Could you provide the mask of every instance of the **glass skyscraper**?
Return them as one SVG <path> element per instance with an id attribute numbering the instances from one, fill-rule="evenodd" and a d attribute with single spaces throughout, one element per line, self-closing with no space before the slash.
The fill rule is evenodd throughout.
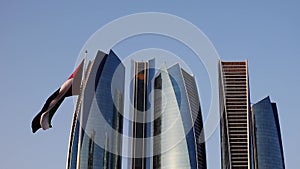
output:
<path id="1" fill-rule="evenodd" d="M 94 60 L 90 61 L 85 71 L 85 75 L 81 87 L 81 92 L 78 98 L 71 129 L 67 166 L 67 169 L 161 169 L 206 169 L 206 154 L 202 116 L 197 88 L 194 77 L 181 68 L 179 63 L 169 68 L 164 67 L 155 74 L 154 64 L 156 60 L 142 61 L 136 62 L 132 61 L 131 70 L 132 79 L 129 86 L 130 98 L 134 106 L 129 108 L 129 118 L 124 118 L 125 68 L 121 61 L 112 50 L 107 54 L 99 51 Z M 131 153 L 132 157 L 122 156 L 124 149 L 125 146 Z M 132 142 L 126 142 L 124 137 L 132 137 Z M 126 132 L 128 135 L 122 135 Z"/>
<path id="2" fill-rule="evenodd" d="M 108 54 L 98 51 L 95 59 L 89 62 L 86 68 L 71 127 L 67 164 L 67 169 L 190 169 L 206 169 L 206 151 L 205 146 L 202 113 L 195 78 L 177 64 L 168 68 L 164 65 L 156 73 L 154 68 L 155 60 L 132 62 L 131 71 L 132 79 L 129 86 L 130 98 L 133 106 L 128 110 L 131 114 L 128 119 L 124 118 L 125 68 L 118 56 L 112 50 Z M 219 61 L 219 88 L 221 153 L 222 169 L 259 169 L 264 168 L 269 169 L 285 169 L 284 158 L 277 108 L 276 104 L 271 102 L 269 96 L 250 107 L 248 65 L 247 61 L 233 62 L 227 62 Z M 123 157 L 123 147 L 129 147 L 128 151 L 132 151 L 131 157 Z M 132 138 L 132 142 L 124 142 L 124 130 Z M 125 120 L 128 125 L 123 125 Z M 128 163 L 122 163 L 122 159 Z"/>
<path id="3" fill-rule="evenodd" d="M 151 142 L 149 141 L 151 136 L 151 122 L 152 116 L 150 100 L 150 94 L 152 87 L 152 79 L 154 75 L 154 70 L 153 68 L 155 63 L 154 59 L 149 61 L 137 62 L 132 61 L 133 68 L 133 72 L 132 74 L 133 78 L 132 85 L 132 96 L 131 96 L 133 103 L 133 108 L 131 111 L 133 112 L 132 127 L 132 131 L 133 143 L 132 147 L 133 157 L 131 163 L 131 167 L 129 168 L 136 169 L 150 169 L 151 164 L 151 157 L 149 156 L 151 149 Z"/>
<path id="4" fill-rule="evenodd" d="M 252 110 L 254 122 L 254 127 L 255 159 L 255 165 L 258 169 L 262 168 L 267 169 L 285 169 L 284 160 L 284 156 L 282 144 L 280 128 L 277 109 L 276 104 L 271 102 L 269 97 L 267 97 L 252 106 Z"/>
<path id="5" fill-rule="evenodd" d="M 121 168 L 122 139 L 121 135 L 123 130 L 123 118 L 122 114 L 123 108 L 124 79 L 125 69 L 120 60 L 112 50 L 108 55 L 99 51 L 94 61 L 91 62 L 86 70 L 86 75 L 82 87 L 82 92 L 78 98 L 77 107 L 74 115 L 69 146 L 69 152 L 67 166 L 68 169 L 116 169 Z M 119 80 L 117 82 L 113 82 L 113 77 Z"/>
<path id="6" fill-rule="evenodd" d="M 219 83 L 220 103 L 221 137 L 222 169 L 253 169 L 285 169 L 283 151 L 280 129 L 277 109 L 275 103 L 271 103 L 269 96 L 255 104 L 250 108 L 249 92 L 248 69 L 247 61 L 241 62 L 227 62 L 219 61 Z"/>
<path id="7" fill-rule="evenodd" d="M 202 130 L 203 126 L 199 99 L 194 77 L 189 74 L 180 67 L 178 63 L 168 69 L 164 65 L 160 70 L 155 77 L 154 88 L 154 124 L 153 129 L 154 141 L 154 147 L 153 154 L 154 152 L 153 167 L 155 169 L 206 169 L 206 155 L 204 139 L 204 134 Z"/>

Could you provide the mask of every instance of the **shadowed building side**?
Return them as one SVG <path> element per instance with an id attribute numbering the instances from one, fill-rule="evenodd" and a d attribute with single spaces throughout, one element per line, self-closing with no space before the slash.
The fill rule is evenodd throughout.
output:
<path id="1" fill-rule="evenodd" d="M 151 120 L 152 116 L 151 112 L 150 97 L 151 87 L 152 89 L 151 81 L 153 77 L 153 71 L 152 67 L 154 67 L 154 60 L 148 60 L 150 61 L 136 62 L 132 61 L 133 66 L 133 70 L 132 98 L 133 104 L 134 106 L 132 110 L 133 113 L 132 132 L 133 141 L 132 146 L 133 157 L 131 163 L 131 169 L 150 169 L 151 167 L 150 165 L 151 157 L 147 157 L 146 158 L 147 154 L 151 154 L 151 143 L 147 141 L 151 134 Z"/>
<path id="2" fill-rule="evenodd" d="M 254 125 L 255 155 L 255 159 L 256 168 L 273 169 L 285 169 L 283 148 L 282 144 L 280 128 L 278 114 L 276 104 L 271 102 L 269 97 L 267 97 L 257 103 L 252 105 L 252 109 Z"/>

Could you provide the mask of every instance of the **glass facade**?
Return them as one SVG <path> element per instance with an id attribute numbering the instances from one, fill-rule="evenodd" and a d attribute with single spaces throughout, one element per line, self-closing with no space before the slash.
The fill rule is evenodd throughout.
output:
<path id="1" fill-rule="evenodd" d="M 132 71 L 133 79 L 130 86 L 130 99 L 134 106 L 128 110 L 132 113 L 127 120 L 123 118 L 124 107 L 125 68 L 116 54 L 112 51 L 108 54 L 99 51 L 94 60 L 90 61 L 86 69 L 74 115 L 71 128 L 67 164 L 67 169 L 118 169 L 122 168 L 141 169 L 206 169 L 206 151 L 205 146 L 202 113 L 196 83 L 194 77 L 184 70 L 177 64 L 169 68 L 164 65 L 155 75 L 154 60 L 139 62 L 133 62 Z M 241 62 L 225 62 L 219 61 L 219 87 L 221 151 L 222 169 L 260 169 L 264 168 L 285 169 L 285 164 L 278 115 L 276 104 L 271 102 L 269 96 L 253 105 L 250 112 L 248 72 L 248 66 L 247 61 Z M 123 139 L 123 131 L 127 132 L 129 137 L 133 138 L 127 146 L 133 157 L 122 157 Z M 128 124 L 124 127 L 124 119 Z"/>
<path id="2" fill-rule="evenodd" d="M 240 168 L 251 169 L 253 168 L 258 169 L 281 169 L 285 168 L 284 164 L 283 151 L 278 116 L 276 104 L 271 102 L 268 96 L 261 101 L 253 105 L 250 112 L 248 72 L 247 61 L 243 62 L 225 62 L 219 61 L 219 85 L 220 101 L 221 131 L 221 136 L 222 169 L 229 169 Z"/>
<path id="3" fill-rule="evenodd" d="M 75 111 L 71 130 L 67 165 L 67 169 L 118 169 L 122 168 L 141 169 L 158 169 L 162 168 L 177 169 L 206 169 L 206 155 L 202 117 L 198 93 L 194 77 L 185 71 L 177 64 L 168 69 L 163 67 L 155 76 L 154 60 L 139 62 L 133 62 L 132 70 L 133 76 L 132 84 L 130 86 L 130 97 L 134 107 L 127 110 L 132 113 L 129 119 L 124 119 L 123 115 L 125 78 L 125 69 L 119 58 L 112 51 L 108 54 L 99 51 L 95 59 L 91 61 L 86 69 L 84 78 Z M 122 157 L 123 147 L 126 147 L 132 153 L 130 157 Z M 123 135 L 124 131 L 132 138 L 132 142 L 126 142 Z"/>
<path id="4" fill-rule="evenodd" d="M 269 97 L 267 97 L 252 106 L 252 110 L 254 122 L 254 131 L 255 151 L 256 161 L 255 159 L 256 168 L 273 169 L 285 169 L 284 160 L 283 149 L 282 145 L 280 129 L 276 104 L 271 102 Z"/>
<path id="5" fill-rule="evenodd" d="M 76 169 L 77 161 L 79 139 L 80 121 L 78 115 L 81 109 L 82 101 L 83 97 L 83 93 L 80 93 L 80 94 L 78 97 L 77 103 L 73 118 L 72 123 L 70 134 L 70 139 L 68 151 L 67 165 L 66 168 L 69 169 Z M 86 69 L 84 78 L 81 87 L 85 86 L 87 81 L 88 75 L 90 74 L 91 68 L 93 64 L 93 61 L 90 61 Z"/>
<path id="6" fill-rule="evenodd" d="M 201 141 L 201 137 L 205 138 L 202 129 L 203 128 L 202 119 L 198 94 L 194 78 L 186 72 L 177 64 L 168 69 L 164 65 L 155 78 L 154 85 L 155 92 L 154 93 L 154 124 L 153 128 L 154 140 L 154 150 L 153 168 L 156 169 L 164 168 L 175 169 L 199 169 L 206 168 L 206 160 L 205 143 Z"/>
<path id="7" fill-rule="evenodd" d="M 68 160 L 67 168 L 74 169 L 116 169 L 121 168 L 122 138 L 121 136 L 123 129 L 123 107 L 124 79 L 125 69 L 118 57 L 112 51 L 108 54 L 99 51 L 91 67 L 90 72 L 86 75 L 87 81 L 83 86 L 81 95 L 77 103 L 78 107 L 80 107 L 77 116 L 76 121 L 72 127 L 74 131 L 71 135 Z"/>
<path id="8" fill-rule="evenodd" d="M 154 69 L 149 67 L 154 67 L 154 60 L 143 62 L 132 62 L 133 66 L 133 74 L 132 97 L 133 104 L 134 106 L 132 111 L 133 113 L 132 128 L 133 138 L 138 138 L 133 140 L 133 156 L 131 164 L 131 169 L 151 169 L 151 157 L 148 155 L 151 154 L 151 143 L 149 138 L 151 135 L 151 121 L 152 117 L 150 99 L 150 95 L 152 84 L 151 86 L 151 81 L 153 77 L 154 73 Z"/>
<path id="9" fill-rule="evenodd" d="M 74 127 L 74 136 L 72 136 L 70 137 L 74 139 L 72 140 L 69 148 L 69 152 L 68 155 L 69 155 L 67 163 L 67 169 L 76 169 L 77 158 L 78 146 L 78 142 L 79 136 L 78 138 L 79 130 L 79 122 L 80 121 L 76 120 L 76 123 Z"/>

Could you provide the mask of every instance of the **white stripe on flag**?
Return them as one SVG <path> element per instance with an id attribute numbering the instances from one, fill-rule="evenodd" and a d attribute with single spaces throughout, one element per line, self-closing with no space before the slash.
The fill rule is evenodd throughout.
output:
<path id="1" fill-rule="evenodd" d="M 73 78 L 71 79 L 69 79 L 65 82 L 64 82 L 59 91 L 59 93 L 57 97 L 51 101 L 51 102 L 48 109 L 41 115 L 40 124 L 42 129 L 45 130 L 50 128 L 49 117 L 49 113 L 52 108 L 57 104 L 57 102 L 63 98 L 70 88 L 72 84 Z"/>

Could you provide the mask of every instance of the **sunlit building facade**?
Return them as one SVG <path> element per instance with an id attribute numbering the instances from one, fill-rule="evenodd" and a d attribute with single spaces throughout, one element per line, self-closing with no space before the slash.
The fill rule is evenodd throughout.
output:
<path id="1" fill-rule="evenodd" d="M 153 141 L 154 147 L 153 154 L 154 152 L 153 167 L 155 169 L 206 169 L 206 153 L 204 139 L 202 117 L 196 84 L 194 77 L 189 74 L 185 71 L 177 64 L 167 69 L 164 65 L 156 75 L 154 83 L 154 119 L 153 134 L 154 139 Z"/>
<path id="2" fill-rule="evenodd" d="M 248 71 L 248 66 L 247 61 L 235 62 L 227 62 L 219 61 L 219 86 L 220 108 L 220 127 L 221 149 L 221 153 L 222 169 L 250 169 L 254 167 L 253 151 L 252 132 L 252 124 L 250 108 L 249 92 Z"/>
<path id="3" fill-rule="evenodd" d="M 71 129 L 67 163 L 67 169 L 177 169 L 206 169 L 206 152 L 204 140 L 204 135 L 202 115 L 198 93 L 195 78 L 183 69 L 177 64 L 169 68 L 164 67 L 156 73 L 154 68 L 155 60 L 143 61 L 132 61 L 131 70 L 131 79 L 128 91 L 130 96 L 130 101 L 133 106 L 128 109 L 130 115 L 126 119 L 124 115 L 125 79 L 125 68 L 121 61 L 112 50 L 107 54 L 99 51 L 94 60 L 89 62 L 85 69 L 85 74 L 81 88 L 81 92 L 78 98 Z M 123 156 L 124 150 L 131 151 L 131 156 Z M 128 142 L 129 138 L 123 139 L 126 137 L 131 137 L 132 141 Z"/>
<path id="4" fill-rule="evenodd" d="M 262 169 L 285 169 L 284 156 L 278 114 L 276 104 L 271 102 L 269 97 L 267 97 L 255 104 L 254 103 L 250 109 L 249 91 L 248 70 L 247 61 L 241 62 L 227 62 L 219 61 L 219 88 L 220 98 L 221 142 L 221 153 L 222 169 L 232 169 L 236 168 L 241 169 Z"/>

